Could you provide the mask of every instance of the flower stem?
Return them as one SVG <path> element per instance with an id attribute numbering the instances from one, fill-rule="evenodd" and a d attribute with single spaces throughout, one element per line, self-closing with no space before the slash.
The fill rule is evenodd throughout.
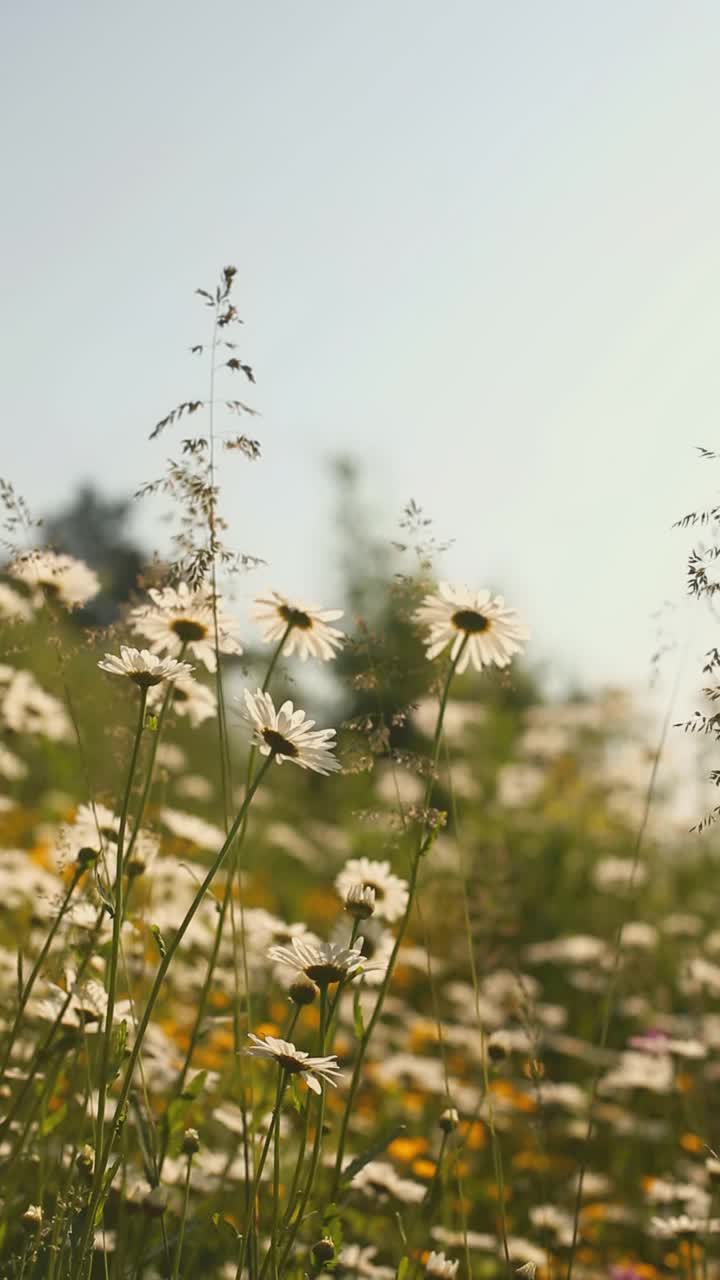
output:
<path id="1" fill-rule="evenodd" d="M 9 1061 L 16 1036 L 22 1021 L 23 1014 L 37 978 L 47 956 L 62 921 L 69 907 L 72 895 L 85 869 L 78 864 L 75 868 L 57 915 L 51 927 L 20 995 L 17 1011 L 9 1033 L 0 1069 L 0 1078 L 3 1076 Z"/>
<path id="2" fill-rule="evenodd" d="M 172 1273 L 172 1280 L 179 1280 L 185 1228 L 188 1208 L 191 1176 L 192 1164 L 192 1153 L 187 1156 L 187 1167 L 184 1191 L 184 1196 L 183 1207 Z"/>
<path id="3" fill-rule="evenodd" d="M 166 975 L 177 951 L 208 890 L 232 846 L 254 795 L 273 759 L 269 756 L 257 773 L 245 797 L 226 839 L 203 880 L 174 937 L 167 947 L 158 969 L 141 1019 L 136 1030 L 134 1044 L 129 1056 L 112 1123 L 111 1132 L 101 1158 L 97 1158 L 93 1190 L 88 1209 L 88 1217 L 81 1249 L 81 1262 L 78 1275 L 83 1276 L 83 1265 L 87 1258 L 94 1221 L 104 1195 L 103 1181 L 114 1138 L 121 1126 L 134 1072 L 153 1010 L 161 992 Z"/>
<path id="4" fill-rule="evenodd" d="M 147 688 L 141 686 L 138 711 L 138 718 L 120 818 L 117 847 L 112 939 L 107 982 L 107 1006 L 100 1065 L 95 1139 L 96 1161 L 101 1165 L 104 1137 L 103 1127 L 113 1029 L 121 933 L 124 909 L 123 887 L 124 883 L 124 841 L 133 782 L 145 720 Z"/>
<path id="5" fill-rule="evenodd" d="M 432 763 L 424 798 L 424 819 L 421 824 L 410 872 L 407 906 L 400 923 L 388 965 L 371 1017 L 360 1041 L 340 1130 L 333 1183 L 330 1198 L 331 1202 L 336 1200 L 342 1175 L 342 1166 L 350 1116 L 364 1061 L 373 1031 L 380 1016 L 393 975 L 398 954 L 411 917 L 421 860 L 429 845 L 428 834 L 428 811 L 432 797 L 439 755 L 444 717 L 451 684 L 457 666 L 467 642 L 466 636 L 449 666 L 441 694 L 431 756 Z"/>

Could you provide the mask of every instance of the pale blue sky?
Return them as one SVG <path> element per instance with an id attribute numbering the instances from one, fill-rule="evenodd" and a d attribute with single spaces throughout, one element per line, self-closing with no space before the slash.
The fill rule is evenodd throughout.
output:
<path id="1" fill-rule="evenodd" d="M 651 0 L 494 0 L 328 0 L 236 2 L 39 0 L 5 7 L 1 22 L 3 455 L 1 468 L 39 510 L 60 504 L 79 480 L 91 478 L 115 495 L 159 473 L 172 437 L 148 445 L 147 430 L 174 402 L 204 390 L 186 347 L 203 336 L 204 316 L 191 297 L 226 261 L 237 264 L 245 355 L 257 369 L 263 462 L 231 467 L 234 541 L 271 561 L 246 588 L 274 587 L 334 603 L 327 455 L 349 451 L 362 461 L 380 532 L 394 537 L 397 513 L 411 495 L 433 514 L 439 534 L 456 538 L 444 566 L 450 579 L 501 587 L 534 628 L 533 656 L 582 681 L 643 679 L 653 642 L 650 614 L 666 597 L 682 598 L 684 542 L 668 526 L 714 482 L 691 448 L 715 444 L 720 390 L 720 172 L 718 165 L 720 9 L 716 3 Z"/>

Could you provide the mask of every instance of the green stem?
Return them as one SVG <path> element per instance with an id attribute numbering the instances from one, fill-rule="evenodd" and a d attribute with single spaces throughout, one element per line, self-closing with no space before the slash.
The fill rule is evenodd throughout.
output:
<path id="1" fill-rule="evenodd" d="M 16 1036 L 21 1024 L 23 1014 L 39 973 L 49 952 L 60 925 L 68 909 L 71 897 L 84 871 L 83 866 L 77 865 L 74 870 L 72 877 L 55 919 L 21 993 L 18 1008 L 11 1028 L 0 1068 L 0 1078 L 3 1077 L 9 1061 Z"/>
<path id="2" fill-rule="evenodd" d="M 279 1274 L 284 1275 L 288 1260 L 304 1217 L 306 1207 L 314 1185 L 321 1154 L 323 1135 L 325 1094 L 325 1085 L 321 1085 L 321 1091 L 318 1103 L 318 1111 L 313 1149 L 306 1182 L 295 1219 L 290 1228 L 289 1237 L 280 1261 Z M 328 1023 L 328 989 L 324 985 L 321 989 L 319 1044 L 319 1056 L 324 1055 Z"/>
<path id="3" fill-rule="evenodd" d="M 243 1270 L 247 1253 L 248 1245 L 254 1233 L 255 1223 L 255 1206 L 259 1184 L 279 1118 L 280 1110 L 282 1101 L 289 1077 L 283 1068 L 279 1066 L 279 1077 L 275 1104 L 268 1129 L 264 1140 L 259 1160 L 255 1171 L 250 1199 L 251 1210 L 245 1228 L 239 1262 L 236 1273 L 236 1280 L 240 1280 Z"/>
<path id="4" fill-rule="evenodd" d="M 400 923 L 386 972 L 371 1016 L 360 1043 L 341 1124 L 332 1190 L 330 1194 L 330 1202 L 336 1201 L 342 1174 L 342 1166 L 350 1116 L 364 1061 L 373 1031 L 380 1016 L 393 975 L 398 954 L 408 926 L 413 906 L 421 859 L 429 846 L 428 837 L 428 811 L 432 797 L 439 755 L 444 717 L 452 679 L 467 642 L 465 637 L 455 657 L 451 660 L 441 695 L 431 757 L 432 764 L 424 799 L 425 816 L 421 825 L 410 873 L 407 905 Z"/>
<path id="5" fill-rule="evenodd" d="M 179 1280 L 181 1259 L 182 1255 L 185 1226 L 188 1208 L 192 1163 L 192 1156 L 190 1153 L 187 1160 L 187 1169 L 185 1183 L 183 1208 L 172 1274 L 172 1280 Z"/>
<path id="6" fill-rule="evenodd" d="M 137 724 L 121 812 L 117 846 L 113 925 L 107 987 L 107 1008 L 101 1055 L 95 1139 L 96 1160 L 100 1163 L 104 1139 L 103 1127 L 113 1029 L 114 1011 L 116 995 L 121 932 L 124 908 L 123 892 L 124 880 L 124 841 L 133 782 L 144 725 L 147 696 L 147 688 L 141 686 Z"/>
<path id="7" fill-rule="evenodd" d="M 147 763 L 145 780 L 138 807 L 136 819 L 127 850 L 128 860 L 134 848 L 141 828 L 154 779 L 155 763 L 167 716 L 171 708 L 174 696 L 174 682 L 169 682 L 162 705 L 155 730 L 152 736 L 152 742 Z M 187 644 L 183 643 L 177 661 L 182 662 L 185 656 Z"/>
<path id="8" fill-rule="evenodd" d="M 165 977 L 177 951 L 208 890 L 232 846 L 254 795 L 274 758 L 271 754 L 264 762 L 250 786 L 226 839 L 201 884 L 172 941 L 167 947 L 158 969 L 141 1019 L 137 1028 L 112 1122 L 110 1137 L 101 1158 L 96 1160 L 96 1172 L 93 1191 L 88 1210 L 88 1220 L 82 1245 L 80 1275 L 82 1275 L 95 1218 L 103 1196 L 103 1181 L 115 1133 L 119 1130 L 131 1085 L 133 1075 L 153 1010 L 161 993 Z"/>

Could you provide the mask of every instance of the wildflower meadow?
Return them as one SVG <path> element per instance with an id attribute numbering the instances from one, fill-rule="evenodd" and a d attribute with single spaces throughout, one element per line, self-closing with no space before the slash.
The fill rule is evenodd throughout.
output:
<path id="1" fill-rule="evenodd" d="M 713 1107 L 720 1069 L 720 928 L 713 814 L 678 822 L 676 784 L 658 780 L 658 761 L 681 731 L 670 706 L 660 732 L 622 690 L 545 695 L 521 599 L 505 600 L 501 584 L 444 582 L 442 548 L 425 513 L 409 500 L 394 545 L 381 549 L 355 531 L 341 598 L 308 603 L 303 582 L 276 583 L 271 565 L 228 543 L 225 513 L 264 462 L 255 374 L 244 358 L 231 266 L 197 296 L 199 337 L 189 359 L 197 392 L 149 430 L 165 469 L 136 496 L 170 513 L 171 542 L 145 561 L 111 617 L 98 606 L 108 591 L 101 570 L 51 541 L 7 476 L 2 486 L 4 560 L 0 582 L 0 779 L 0 1276 L 12 1280 L 270 1280 L 328 1277 L 411 1280 L 526 1276 L 557 1280 L 720 1277 L 720 1122 Z M 685 725 L 707 749 L 720 723 L 712 708 L 717 649 L 703 676 L 709 710 Z M 712 597 L 712 555 L 691 552 L 692 592 Z M 262 529 L 247 532 L 261 554 Z"/>

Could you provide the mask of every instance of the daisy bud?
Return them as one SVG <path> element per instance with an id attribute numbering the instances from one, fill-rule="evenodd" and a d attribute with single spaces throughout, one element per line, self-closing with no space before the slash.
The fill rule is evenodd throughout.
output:
<path id="1" fill-rule="evenodd" d="M 98 855 L 97 851 L 89 847 L 84 847 L 79 850 L 76 860 L 81 867 L 85 868 L 93 864 L 97 859 Z"/>
<path id="2" fill-rule="evenodd" d="M 320 1265 L 330 1262 L 335 1258 L 335 1246 L 333 1240 L 328 1237 L 323 1237 L 312 1246 L 312 1255 L 315 1262 Z"/>
<path id="3" fill-rule="evenodd" d="M 77 1154 L 75 1161 L 76 1166 L 82 1175 L 89 1175 L 93 1173 L 95 1153 L 93 1147 L 89 1144 L 85 1144 L 81 1150 Z"/>
<path id="4" fill-rule="evenodd" d="M 190 1157 L 196 1154 L 200 1148 L 200 1142 L 199 1135 L 196 1129 L 190 1128 L 185 1131 L 181 1149 L 182 1153 Z"/>
<path id="5" fill-rule="evenodd" d="M 360 883 L 354 883 L 348 888 L 345 899 L 344 907 L 347 912 L 357 920 L 364 920 L 373 915 L 375 908 L 375 889 L 371 886 L 367 886 Z"/>
<path id="6" fill-rule="evenodd" d="M 43 1219 L 42 1206 L 30 1204 L 22 1215 L 21 1221 L 26 1228 L 32 1230 L 37 1229 L 42 1225 Z"/>
<path id="7" fill-rule="evenodd" d="M 289 994 L 290 998 L 296 1005 L 301 1006 L 310 1004 L 316 999 L 319 994 L 319 988 L 313 980 L 301 973 L 294 980 L 289 989 Z"/>
<path id="8" fill-rule="evenodd" d="M 501 1033 L 498 1035 L 493 1034 L 489 1039 L 487 1043 L 487 1053 L 491 1061 L 496 1062 L 502 1061 L 508 1055 L 508 1047 Z"/>
<path id="9" fill-rule="evenodd" d="M 459 1113 L 453 1106 L 445 1110 L 441 1115 L 438 1122 L 440 1129 L 444 1132 L 448 1134 L 452 1132 L 456 1129 L 459 1122 Z"/>

